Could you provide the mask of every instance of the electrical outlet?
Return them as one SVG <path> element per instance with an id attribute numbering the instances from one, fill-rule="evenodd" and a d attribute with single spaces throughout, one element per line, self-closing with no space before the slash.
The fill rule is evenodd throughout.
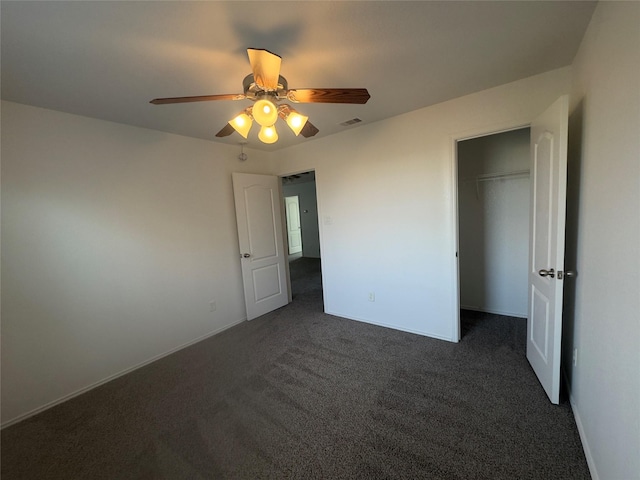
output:
<path id="1" fill-rule="evenodd" d="M 212 312 L 216 311 L 217 307 L 216 302 L 217 301 L 214 300 L 210 301 L 210 312 Z"/>
<path id="2" fill-rule="evenodd" d="M 574 348 L 573 353 L 573 366 L 575 367 L 577 366 L 578 358 L 578 349 L 576 348 Z"/>
<path id="3" fill-rule="evenodd" d="M 369 294 L 368 298 L 370 302 L 375 302 L 375 293 L 373 292 L 369 292 Z"/>

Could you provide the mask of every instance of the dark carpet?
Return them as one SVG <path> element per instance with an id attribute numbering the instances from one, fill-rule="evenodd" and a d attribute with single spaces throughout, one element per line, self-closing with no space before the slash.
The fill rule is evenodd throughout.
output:
<path id="1" fill-rule="evenodd" d="M 526 361 L 524 350 L 526 327 L 524 319 L 466 313 L 462 340 L 458 345 L 323 314 L 319 260 L 302 258 L 291 263 L 294 303 L 258 319 L 240 325 L 162 359 L 2 431 L 2 479 L 384 479 L 590 479 L 571 409 L 566 401 L 559 406 L 551 405 Z"/>

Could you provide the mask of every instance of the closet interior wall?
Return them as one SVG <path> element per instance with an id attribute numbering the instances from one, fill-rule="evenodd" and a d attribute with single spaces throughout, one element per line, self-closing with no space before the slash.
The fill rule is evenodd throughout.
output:
<path id="1" fill-rule="evenodd" d="M 528 262 L 530 185 L 529 178 L 529 128 L 526 128 L 458 142 L 459 263 L 460 273 L 460 308 L 519 317 L 527 317 L 527 266 Z"/>

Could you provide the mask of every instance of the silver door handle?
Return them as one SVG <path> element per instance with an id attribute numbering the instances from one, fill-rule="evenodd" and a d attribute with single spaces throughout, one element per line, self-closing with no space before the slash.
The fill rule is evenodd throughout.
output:
<path id="1" fill-rule="evenodd" d="M 244 253 L 240 256 L 243 258 L 250 258 L 251 255 L 248 253 Z"/>
<path id="2" fill-rule="evenodd" d="M 545 277 L 550 276 L 548 277 L 554 278 L 555 276 L 555 272 L 553 268 L 552 268 L 548 270 L 542 269 L 538 272 L 540 276 Z"/>

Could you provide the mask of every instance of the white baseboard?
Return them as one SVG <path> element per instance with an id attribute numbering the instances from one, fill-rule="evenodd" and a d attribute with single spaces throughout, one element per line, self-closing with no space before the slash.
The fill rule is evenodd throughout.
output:
<path id="1" fill-rule="evenodd" d="M 460 308 L 465 310 L 478 311 L 480 312 L 494 314 L 508 316 L 522 318 L 527 318 L 527 313 L 519 312 L 515 312 L 496 309 L 493 309 L 475 306 L 465 305 L 460 305 Z"/>
<path id="2" fill-rule="evenodd" d="M 451 338 L 439 335 L 424 331 L 410 329 L 398 327 L 397 325 L 385 324 L 387 323 L 373 321 L 357 317 L 342 314 L 337 312 L 325 311 L 325 313 L 331 315 L 347 319 L 361 322 L 392 329 L 437 339 L 455 343 L 458 341 Z"/>
<path id="3" fill-rule="evenodd" d="M 42 406 L 36 408 L 3 423 L 0 428 L 3 429 L 44 411 L 55 406 L 91 390 L 110 381 L 143 367 L 153 362 L 208 338 L 224 331 L 246 320 L 246 317 L 230 324 L 203 335 L 160 354 L 154 356 L 147 360 L 109 376 L 101 380 L 63 396 Z"/>
<path id="4" fill-rule="evenodd" d="M 599 480 L 599 476 L 597 470 L 593 456 L 591 452 L 584 428 L 568 381 L 568 377 L 564 368 L 562 371 L 562 377 L 564 380 L 565 386 L 569 395 L 569 400 L 579 434 L 585 456 L 592 480 Z"/>

